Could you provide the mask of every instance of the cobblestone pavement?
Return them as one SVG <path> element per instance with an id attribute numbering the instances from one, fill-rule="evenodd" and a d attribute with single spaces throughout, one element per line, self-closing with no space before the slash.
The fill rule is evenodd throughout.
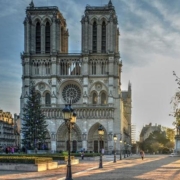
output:
<path id="1" fill-rule="evenodd" d="M 80 161 L 80 164 L 72 165 L 72 172 L 73 180 L 118 180 L 122 179 L 129 180 L 133 179 L 140 180 L 144 179 L 153 180 L 180 180 L 180 157 L 156 156 L 151 155 L 147 156 L 142 161 L 139 156 L 134 155 L 120 161 L 118 158 L 116 163 L 113 163 L 113 156 L 109 156 L 103 163 L 103 168 L 99 169 L 99 161 Z M 66 173 L 66 166 L 59 169 L 51 170 L 40 172 L 27 172 L 5 171 L 0 171 L 0 180 L 64 180 Z"/>

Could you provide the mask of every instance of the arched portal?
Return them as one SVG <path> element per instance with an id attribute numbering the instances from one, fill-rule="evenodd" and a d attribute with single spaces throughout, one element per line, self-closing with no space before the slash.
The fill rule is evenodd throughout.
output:
<path id="1" fill-rule="evenodd" d="M 98 129 L 100 125 L 100 123 L 97 123 L 93 125 L 90 129 L 88 135 L 88 151 L 95 152 L 101 152 L 99 151 L 103 148 L 104 150 L 108 150 L 107 145 L 107 133 L 105 128 L 103 126 L 104 130 L 104 135 L 101 140 L 100 137 L 98 133 Z"/>
<path id="2" fill-rule="evenodd" d="M 49 132 L 47 131 L 45 138 L 45 141 L 43 142 L 37 142 L 36 147 L 37 145 L 38 150 L 50 150 L 51 148 L 51 140 Z"/>
<path id="3" fill-rule="evenodd" d="M 49 132 L 46 133 L 46 138 L 44 148 L 44 149 L 48 148 L 46 149 L 51 149 L 51 140 Z"/>
<path id="4" fill-rule="evenodd" d="M 68 146 L 68 130 L 66 125 L 64 124 L 66 123 L 62 123 L 58 129 L 57 134 L 57 151 L 67 151 L 69 147 Z M 81 149 L 82 147 L 82 139 L 81 134 L 82 134 L 80 129 L 79 128 L 77 124 L 75 124 L 73 128 L 71 130 L 71 151 L 74 152 L 75 152 Z"/>

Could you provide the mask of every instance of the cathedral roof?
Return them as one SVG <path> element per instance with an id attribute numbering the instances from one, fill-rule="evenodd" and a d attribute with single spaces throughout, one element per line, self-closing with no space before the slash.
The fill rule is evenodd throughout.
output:
<path id="1" fill-rule="evenodd" d="M 101 11 L 110 10 L 114 10 L 114 6 L 112 4 L 111 0 L 109 2 L 109 3 L 103 6 L 92 6 L 88 5 L 86 6 L 86 10 L 97 11 Z"/>
<path id="2" fill-rule="evenodd" d="M 27 10 L 35 11 L 44 10 L 48 11 L 49 10 L 58 10 L 58 7 L 54 6 L 47 6 L 39 7 L 35 7 L 34 4 L 33 0 L 32 0 L 30 4 L 29 3 L 29 7 L 27 7 Z"/>

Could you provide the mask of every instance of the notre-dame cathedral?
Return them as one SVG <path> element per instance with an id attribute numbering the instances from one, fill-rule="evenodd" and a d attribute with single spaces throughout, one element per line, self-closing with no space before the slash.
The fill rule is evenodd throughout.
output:
<path id="1" fill-rule="evenodd" d="M 26 16 L 24 22 L 24 51 L 21 56 L 22 62 L 22 81 L 21 110 L 20 114 L 22 120 L 22 115 L 23 107 L 26 102 L 31 82 L 35 83 L 36 88 L 48 126 L 48 132 L 46 142 L 48 148 L 54 151 L 67 150 L 68 132 L 64 121 L 62 117 L 62 110 L 70 101 L 77 114 L 77 121 L 72 131 L 71 138 L 71 151 L 77 151 L 83 148 L 90 152 L 98 152 L 103 144 L 104 152 L 112 152 L 114 148 L 113 134 L 116 134 L 118 138 L 116 149 L 120 148 L 119 138 L 122 140 L 121 148 L 125 148 L 123 141 L 131 145 L 131 85 L 129 82 L 127 91 L 121 91 L 121 76 L 122 62 L 120 61 L 119 44 L 119 36 L 118 21 L 115 8 L 110 0 L 107 5 L 99 6 L 93 6 L 87 5 L 81 20 L 82 31 L 81 34 L 81 54 L 68 53 L 68 38 L 69 34 L 65 18 L 57 6 L 40 7 L 36 7 L 32 1 L 26 10 Z M 99 125 L 103 126 L 105 132 L 102 140 L 99 139 L 98 130 Z"/>

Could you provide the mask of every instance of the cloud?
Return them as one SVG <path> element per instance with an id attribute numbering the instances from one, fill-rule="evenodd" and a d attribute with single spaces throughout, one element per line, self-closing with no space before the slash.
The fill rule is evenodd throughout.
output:
<path id="1" fill-rule="evenodd" d="M 120 23 L 121 31 L 120 44 L 121 56 L 124 60 L 123 61 L 131 66 L 143 66 L 147 64 L 152 61 L 157 54 L 163 54 L 170 57 L 174 56 L 177 57 L 179 53 L 178 49 L 180 44 L 179 41 L 180 37 L 180 33 L 173 29 L 168 26 L 170 24 L 161 18 L 167 15 L 167 12 L 165 13 L 163 8 L 159 8 L 155 14 L 153 7 L 156 7 L 153 3 L 149 3 L 152 7 L 144 5 L 143 8 L 139 5 L 139 1 L 123 1 L 128 10 L 129 11 L 123 12 L 125 16 L 120 16 L 120 18 L 128 17 L 122 25 Z M 173 15 L 171 20 L 170 18 L 169 21 L 173 21 Z M 158 1 L 153 1 L 154 3 Z M 179 14 L 178 17 L 180 18 Z M 151 61 L 148 60 L 151 59 Z M 160 5 L 160 1 L 159 2 Z"/>

